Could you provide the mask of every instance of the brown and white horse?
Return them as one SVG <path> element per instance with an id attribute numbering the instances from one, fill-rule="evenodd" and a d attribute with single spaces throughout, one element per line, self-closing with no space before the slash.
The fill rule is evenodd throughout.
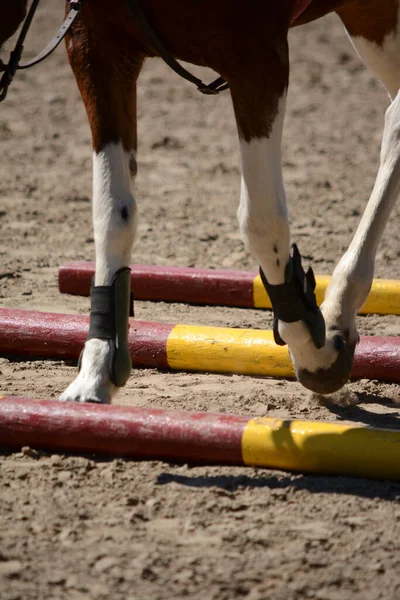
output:
<path id="1" fill-rule="evenodd" d="M 274 305 L 276 340 L 288 345 L 298 378 L 306 387 L 321 393 L 329 393 L 341 388 L 348 378 L 357 341 L 356 314 L 366 299 L 372 282 L 377 246 L 399 192 L 400 174 L 400 29 L 398 0 L 269 0 L 245 2 L 226 0 L 141 0 L 141 8 L 159 37 L 174 57 L 198 65 L 210 67 L 228 81 L 238 129 L 242 166 L 242 184 L 238 220 L 245 244 L 260 266 Z M 293 26 L 304 24 L 336 10 L 359 55 L 381 80 L 392 100 L 386 114 L 381 151 L 381 161 L 374 188 L 353 240 L 335 269 L 321 309 L 323 317 L 307 298 L 303 285 L 312 284 L 312 279 L 298 272 L 298 258 L 291 256 L 286 199 L 281 170 L 281 141 L 289 74 L 288 31 Z M 61 396 L 62 400 L 108 402 L 119 386 L 123 385 L 130 371 L 126 345 L 129 286 L 123 269 L 129 265 L 136 226 L 136 201 L 130 187 L 136 172 L 136 82 L 145 59 L 157 55 L 131 16 L 126 0 L 87 0 L 67 36 L 68 56 L 86 108 L 93 139 L 93 213 L 96 253 L 96 272 L 92 298 L 91 334 L 85 345 L 78 376 Z M 101 314 L 112 320 L 112 328 L 103 322 Z"/>

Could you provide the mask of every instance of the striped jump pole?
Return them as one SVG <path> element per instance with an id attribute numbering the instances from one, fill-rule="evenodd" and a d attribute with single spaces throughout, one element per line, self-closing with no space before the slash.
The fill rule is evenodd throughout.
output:
<path id="1" fill-rule="evenodd" d="M 135 264 L 130 266 L 132 274 L 132 287 L 136 299 L 141 300 L 160 301 L 229 306 L 249 308 L 271 308 L 271 302 L 257 273 L 234 270 L 221 270 L 143 265 Z M 368 313 L 387 314 L 400 314 L 400 280 L 374 279 L 370 293 L 366 302 L 360 310 L 360 314 Z M 59 268 L 59 290 L 63 293 L 88 296 L 95 267 L 93 262 L 72 262 Z M 317 285 L 316 292 L 318 305 L 322 303 L 330 278 L 324 275 L 316 276 Z"/>
<path id="2" fill-rule="evenodd" d="M 8 397 L 0 398 L 0 440 L 3 447 L 20 448 L 26 445 L 50 451 L 82 453 L 128 457 L 139 459 L 177 460 L 186 462 L 249 465 L 294 471 L 354 476 L 381 479 L 400 480 L 400 431 L 368 428 L 351 424 L 259 418 L 222 414 L 87 404 L 64 403 L 47 400 Z"/>
<path id="3" fill-rule="evenodd" d="M 275 345 L 271 331 L 240 329 L 146 322 L 130 319 L 129 342 L 134 366 L 166 369 L 281 377 L 294 377 L 294 371 L 286 347 Z M 83 316 L 20 310 L 0 309 L 0 355 L 5 356 L 19 356 L 44 358 L 77 359 L 86 339 L 89 323 L 88 317 Z M 400 382 L 400 337 L 367 336 L 362 337 L 356 351 L 351 378 L 366 378 Z"/>

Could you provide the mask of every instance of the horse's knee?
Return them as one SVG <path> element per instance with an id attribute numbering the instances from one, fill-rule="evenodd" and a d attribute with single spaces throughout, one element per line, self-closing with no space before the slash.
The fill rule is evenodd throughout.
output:
<path id="1" fill-rule="evenodd" d="M 100 152 L 95 152 L 93 156 L 93 214 L 96 244 L 107 244 L 114 247 L 114 252 L 119 252 L 123 255 L 130 251 L 137 226 L 137 204 L 131 189 L 131 174 L 134 167 L 132 160 L 132 152 L 124 151 L 121 142 L 106 144 Z"/>
<path id="2" fill-rule="evenodd" d="M 400 154 L 400 90 L 396 97 L 386 110 L 385 115 L 385 122 L 380 155 L 381 163 L 391 159 L 398 159 Z"/>
<path id="3" fill-rule="evenodd" d="M 238 212 L 238 216 L 239 226 L 244 244 L 249 252 L 257 259 L 259 254 L 265 250 L 266 243 L 270 234 L 267 222 L 262 219 L 251 216 L 244 210 L 239 207 Z"/>

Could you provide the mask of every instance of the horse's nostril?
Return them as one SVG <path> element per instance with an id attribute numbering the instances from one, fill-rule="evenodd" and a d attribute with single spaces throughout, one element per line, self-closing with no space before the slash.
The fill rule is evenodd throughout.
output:
<path id="1" fill-rule="evenodd" d="M 332 339 L 332 341 L 333 347 L 336 352 L 340 352 L 344 344 L 344 341 L 340 334 L 336 334 Z"/>

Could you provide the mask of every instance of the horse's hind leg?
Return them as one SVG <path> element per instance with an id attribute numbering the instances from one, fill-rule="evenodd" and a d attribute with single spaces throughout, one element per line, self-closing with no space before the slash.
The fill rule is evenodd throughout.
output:
<path id="1" fill-rule="evenodd" d="M 91 27 L 89 32 L 83 20 L 77 22 L 67 40 L 69 57 L 86 109 L 92 133 L 93 145 L 93 215 L 96 261 L 95 280 L 91 295 L 91 328 L 83 352 L 78 376 L 61 396 L 61 400 L 109 402 L 116 389 L 125 383 L 131 368 L 130 356 L 127 345 L 130 286 L 130 272 L 125 268 L 129 265 L 136 226 L 136 204 L 130 188 L 130 179 L 136 168 L 135 158 L 136 144 L 136 80 L 142 64 L 142 59 L 129 44 L 129 40 L 123 40 L 123 32 L 114 30 L 111 25 L 96 28 L 95 14 L 85 13 L 91 17 Z"/>
<path id="2" fill-rule="evenodd" d="M 337 11 L 356 50 L 366 66 L 378 76 L 386 88 L 393 101 L 399 89 L 400 79 L 400 11 L 399 0 L 371 0 L 367 2 L 359 0 L 344 6 Z"/>
<path id="3" fill-rule="evenodd" d="M 380 159 L 380 166 L 371 196 L 351 244 L 335 269 L 323 303 L 322 310 L 333 332 L 354 342 L 358 337 L 356 326 L 356 314 L 367 298 L 373 279 L 375 258 L 378 245 L 386 224 L 400 192 L 400 40 L 397 0 L 374 0 L 368 3 L 361 2 L 352 4 L 338 11 L 359 54 L 382 81 L 393 100 L 386 112 Z"/>

